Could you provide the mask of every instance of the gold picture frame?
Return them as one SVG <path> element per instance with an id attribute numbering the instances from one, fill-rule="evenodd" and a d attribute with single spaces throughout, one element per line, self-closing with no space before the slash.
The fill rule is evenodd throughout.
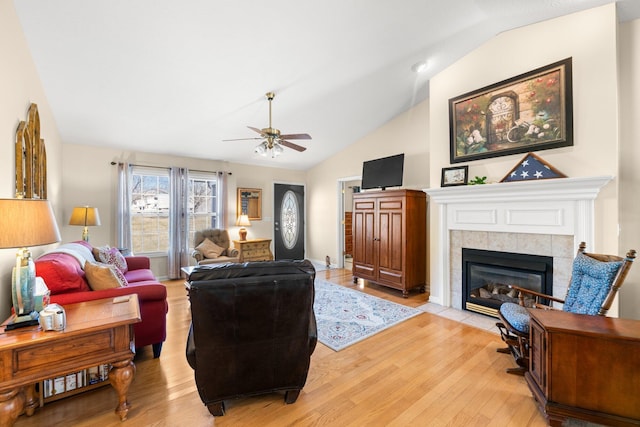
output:
<path id="1" fill-rule="evenodd" d="M 255 188 L 237 188 L 237 210 L 236 215 L 239 216 L 243 214 L 247 214 L 250 221 L 258 220 L 262 219 L 261 209 L 262 205 L 262 190 Z"/>

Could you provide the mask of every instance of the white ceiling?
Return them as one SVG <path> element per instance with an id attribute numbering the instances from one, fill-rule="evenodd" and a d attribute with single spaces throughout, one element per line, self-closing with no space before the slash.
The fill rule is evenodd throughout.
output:
<path id="1" fill-rule="evenodd" d="M 428 97 L 428 78 L 502 31 L 615 1 L 609 0 L 269 0 L 13 0 L 63 142 L 305 170 L 325 160 Z M 312 141 L 293 141 L 309 148 L 302 154 L 289 149 L 276 159 L 257 156 L 252 150 L 259 141 L 221 142 L 226 139 L 256 136 L 247 126 L 263 128 L 268 126 L 268 104 L 264 95 L 268 90 L 277 93 L 273 103 L 273 126 L 285 133 L 310 133 Z M 618 7 L 620 21 L 640 18 L 640 0 L 619 0 Z M 428 73 L 414 74 L 410 66 L 427 58 L 429 62 Z"/>

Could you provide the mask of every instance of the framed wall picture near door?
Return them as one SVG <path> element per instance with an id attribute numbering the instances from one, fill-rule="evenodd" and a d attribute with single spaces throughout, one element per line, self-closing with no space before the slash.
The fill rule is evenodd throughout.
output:
<path id="1" fill-rule="evenodd" d="M 249 221 L 262 219 L 261 211 L 262 201 L 262 190 L 254 188 L 237 188 L 237 210 L 236 215 L 239 216 L 243 214 L 248 215 Z"/>

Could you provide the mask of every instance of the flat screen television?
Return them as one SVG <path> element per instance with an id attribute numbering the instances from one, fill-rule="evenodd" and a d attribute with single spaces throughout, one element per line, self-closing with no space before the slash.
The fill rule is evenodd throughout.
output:
<path id="1" fill-rule="evenodd" d="M 402 186 L 403 180 L 404 153 L 396 155 L 363 162 L 362 179 L 361 189 L 375 189 L 379 188 L 383 190 L 388 187 L 395 187 Z"/>

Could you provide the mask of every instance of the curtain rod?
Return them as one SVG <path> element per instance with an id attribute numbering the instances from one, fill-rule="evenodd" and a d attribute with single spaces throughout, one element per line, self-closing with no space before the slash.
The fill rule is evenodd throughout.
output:
<path id="1" fill-rule="evenodd" d="M 128 165 L 135 166 L 146 167 L 167 168 L 171 168 L 171 166 L 158 166 L 134 164 L 129 163 L 131 164 Z M 211 173 L 213 171 L 208 171 L 196 169 L 193 169 L 185 168 L 192 171 L 197 172 Z M 228 171 L 216 171 L 214 172 L 221 173 L 227 173 L 232 176 L 232 172 Z M 112 161 L 111 160 L 110 165 L 114 165 L 123 164 L 122 162 L 116 162 Z"/>

